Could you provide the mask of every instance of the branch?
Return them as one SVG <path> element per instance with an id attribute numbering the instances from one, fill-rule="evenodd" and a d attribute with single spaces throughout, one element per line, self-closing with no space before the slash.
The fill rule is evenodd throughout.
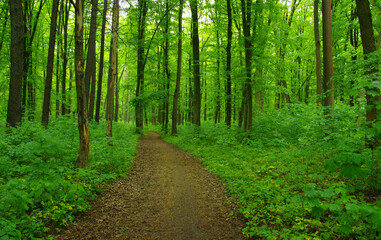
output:
<path id="1" fill-rule="evenodd" d="M 72 1 L 74 0 L 70 0 L 70 2 L 73 6 L 76 12 L 77 9 L 76 4 Z"/>
<path id="2" fill-rule="evenodd" d="M 143 65 L 143 69 L 144 67 L 146 64 L 146 63 L 150 49 L 151 45 L 155 35 L 156 35 L 158 29 L 161 23 L 168 13 L 166 10 L 166 12 L 163 16 L 158 23 L 152 36 L 149 43 L 145 57 Z"/>

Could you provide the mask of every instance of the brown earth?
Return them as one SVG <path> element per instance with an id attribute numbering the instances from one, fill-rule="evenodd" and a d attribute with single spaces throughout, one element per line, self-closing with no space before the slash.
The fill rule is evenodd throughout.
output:
<path id="1" fill-rule="evenodd" d="M 210 239 L 244 239 L 240 230 L 245 226 L 245 222 L 239 217 L 234 214 L 235 208 L 225 193 L 224 185 L 217 180 L 213 175 L 206 171 L 200 162 L 184 151 L 160 139 L 160 135 L 149 131 L 147 136 L 141 137 L 138 148 L 138 155 L 128 176 L 117 180 L 94 204 L 90 211 L 78 217 L 76 226 L 71 226 L 59 233 L 58 239 L 97 239 L 101 240 L 108 239 L 176 239 L 187 240 Z"/>

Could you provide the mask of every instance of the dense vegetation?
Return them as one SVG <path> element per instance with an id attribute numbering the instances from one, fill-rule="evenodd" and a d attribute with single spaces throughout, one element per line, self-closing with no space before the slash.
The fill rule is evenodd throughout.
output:
<path id="1" fill-rule="evenodd" d="M 381 220 L 380 205 L 381 86 L 380 81 L 381 4 L 380 0 L 157 0 L 51 0 L 13 0 L 0 2 L 0 239 L 43 237 L 48 227 L 71 222 L 76 213 L 87 210 L 100 184 L 127 173 L 138 137 L 133 132 L 143 133 L 146 126 L 151 125 L 165 134 L 168 140 L 201 157 L 209 169 L 226 182 L 229 192 L 237 198 L 241 214 L 249 220 L 244 235 L 267 238 L 380 239 Z M 127 124 L 116 124 L 120 120 Z"/>
<path id="2" fill-rule="evenodd" d="M 292 105 L 289 110 L 267 111 L 257 115 L 253 123 L 256 127 L 249 131 L 234 127 L 230 129 L 222 124 L 204 123 L 201 128 L 190 126 L 180 126 L 178 137 L 168 136 L 164 139 L 185 149 L 202 160 L 208 170 L 218 175 L 225 184 L 229 193 L 236 198 L 239 205 L 239 211 L 247 220 L 247 226 L 242 232 L 247 236 L 262 237 L 266 239 L 379 239 L 381 226 L 381 203 L 380 199 L 381 183 L 381 170 L 380 165 L 381 151 L 371 151 L 365 148 L 363 142 L 367 129 L 358 125 L 353 120 L 357 113 L 347 106 L 343 105 L 337 106 L 334 119 L 328 120 L 323 117 L 322 110 L 301 105 Z"/>
<path id="3" fill-rule="evenodd" d="M 114 127 L 117 132 L 113 138 L 113 147 L 107 144 L 105 133 L 106 126 L 104 121 L 99 125 L 91 123 L 91 145 L 90 162 L 88 168 L 74 169 L 78 143 L 75 120 L 62 118 L 58 120 L 47 129 L 34 122 L 26 122 L 17 129 L 12 129 L 12 133 L 5 133 L 4 121 L 0 133 L 0 239 L 34 239 L 46 236 L 45 232 L 52 227 L 57 227 L 71 223 L 77 213 L 85 211 L 90 208 L 90 202 L 95 199 L 103 184 L 120 176 L 125 176 L 132 163 L 137 143 L 138 135 L 134 135 L 132 126 L 119 124 Z"/>

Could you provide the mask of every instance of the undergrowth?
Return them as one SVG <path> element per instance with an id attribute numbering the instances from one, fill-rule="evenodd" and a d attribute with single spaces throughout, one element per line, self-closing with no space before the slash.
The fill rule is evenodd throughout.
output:
<path id="1" fill-rule="evenodd" d="M 73 222 L 75 214 L 89 210 L 91 201 L 95 199 L 103 183 L 126 174 L 132 162 L 136 147 L 138 135 L 133 134 L 133 128 L 123 124 L 114 124 L 113 147 L 107 144 L 105 123 L 98 124 L 90 123 L 90 142 L 89 167 L 84 169 L 74 169 L 78 146 L 78 131 L 76 120 L 68 119 L 60 119 L 45 128 L 36 122 L 24 122 L 23 125 L 9 133 L 5 128 L 0 129 L 0 239 L 38 239 L 47 238 L 46 233 L 51 227 L 67 224 Z"/>
<path id="2" fill-rule="evenodd" d="M 247 220 L 247 226 L 243 230 L 243 235 L 268 239 L 381 239 L 381 206 L 380 193 L 381 187 L 380 160 L 380 150 L 371 151 L 365 148 L 364 140 L 368 130 L 363 125 L 355 123 L 356 111 L 346 106 L 337 106 L 333 119 L 327 120 L 320 110 L 310 107 L 295 105 L 288 109 L 264 112 L 254 117 L 252 130 L 245 132 L 236 127 L 228 128 L 222 124 L 203 123 L 201 127 L 189 126 L 179 126 L 179 136 L 165 136 L 166 140 L 188 151 L 202 160 L 208 170 L 217 175 L 226 183 L 227 191 L 237 199 L 239 211 Z"/>

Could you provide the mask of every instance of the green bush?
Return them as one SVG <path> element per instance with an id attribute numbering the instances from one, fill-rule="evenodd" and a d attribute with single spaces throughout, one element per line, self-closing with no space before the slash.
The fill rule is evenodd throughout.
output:
<path id="1" fill-rule="evenodd" d="M 101 184 L 126 174 L 132 162 L 137 142 L 138 136 L 134 134 L 131 126 L 123 124 L 114 124 L 113 147 L 107 144 L 105 123 L 98 124 L 90 123 L 90 144 L 89 167 L 85 169 L 74 169 L 78 146 L 78 136 L 76 120 L 68 119 L 59 119 L 47 128 L 42 127 L 38 122 L 24 122 L 23 125 L 9 133 L 4 129 L 0 129 L 0 235 L 0 239 L 32 239 L 45 238 L 50 226 L 66 224 L 73 221 L 76 214 L 87 210 L 90 206 L 90 202 L 96 198 L 96 193 Z"/>
<path id="2" fill-rule="evenodd" d="M 381 201 L 377 201 L 380 187 L 380 151 L 371 151 L 365 148 L 364 140 L 367 133 L 367 127 L 356 123 L 356 110 L 343 105 L 337 105 L 333 118 L 327 119 L 322 110 L 302 105 L 292 105 L 289 109 L 273 110 L 264 112 L 254 117 L 252 130 L 245 132 L 236 127 L 228 128 L 222 124 L 203 123 L 201 127 L 189 126 L 180 126 L 178 137 L 166 136 L 166 140 L 188 151 L 202 160 L 208 170 L 217 175 L 226 183 L 227 191 L 237 199 L 239 211 L 247 220 L 247 227 L 242 231 L 246 236 L 261 237 L 267 239 L 375 239 L 380 233 L 381 225 Z"/>

